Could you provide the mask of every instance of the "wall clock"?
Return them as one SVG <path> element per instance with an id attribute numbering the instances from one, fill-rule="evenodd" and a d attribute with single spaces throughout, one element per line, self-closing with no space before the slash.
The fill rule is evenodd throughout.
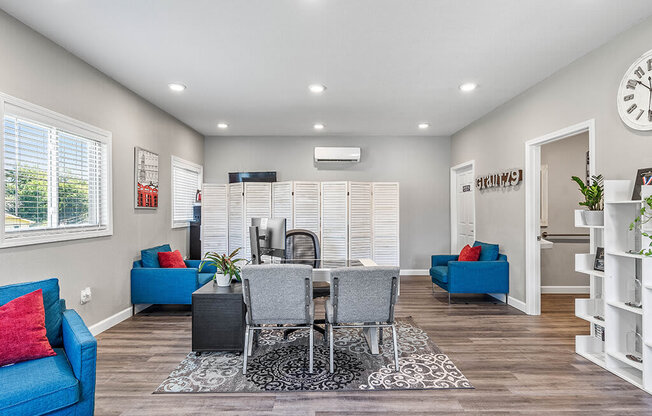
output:
<path id="1" fill-rule="evenodd" d="M 634 129 L 639 130 L 652 130 L 652 50 L 650 50 L 634 62 L 626 72 L 620 84 L 618 91 L 617 100 L 618 110 L 621 118 L 625 124 Z"/>

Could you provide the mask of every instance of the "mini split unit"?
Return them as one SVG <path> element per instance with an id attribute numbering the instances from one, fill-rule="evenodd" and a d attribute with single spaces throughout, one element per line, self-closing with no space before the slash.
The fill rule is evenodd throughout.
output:
<path id="1" fill-rule="evenodd" d="M 359 162 L 360 160 L 361 149 L 358 147 L 314 147 L 314 162 Z"/>

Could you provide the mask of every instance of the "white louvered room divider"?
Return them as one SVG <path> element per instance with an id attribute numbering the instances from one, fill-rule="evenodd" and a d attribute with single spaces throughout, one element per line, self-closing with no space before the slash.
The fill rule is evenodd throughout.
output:
<path id="1" fill-rule="evenodd" d="M 399 221 L 399 184 L 387 182 L 350 182 L 342 181 L 324 182 L 289 181 L 273 183 L 235 183 L 226 185 L 204 184 L 202 206 L 202 252 L 210 251 L 229 252 L 241 246 L 241 257 L 250 258 L 249 226 L 253 217 L 267 217 L 286 218 L 288 229 L 306 229 L 316 233 L 320 241 L 323 259 L 355 259 L 370 258 L 380 265 L 399 266 L 400 256 Z"/>

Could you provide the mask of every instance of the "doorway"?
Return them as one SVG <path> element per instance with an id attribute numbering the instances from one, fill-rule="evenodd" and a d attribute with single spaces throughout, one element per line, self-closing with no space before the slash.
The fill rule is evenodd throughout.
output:
<path id="1" fill-rule="evenodd" d="M 451 182 L 450 186 L 451 214 L 451 254 L 457 254 L 467 244 L 472 246 L 475 240 L 475 206 L 474 161 L 468 161 L 451 168 L 450 178 Z"/>
<path id="2" fill-rule="evenodd" d="M 595 175 L 595 123 L 592 119 L 540 137 L 525 142 L 525 191 L 526 195 L 525 242 L 526 301 L 525 306 L 526 312 L 531 315 L 539 315 L 541 311 L 541 199 L 541 149 L 544 145 L 582 134 L 588 134 L 588 175 Z M 593 230 L 590 234 L 590 249 L 592 250 L 594 241 Z M 568 215 L 573 216 L 571 211 Z"/>

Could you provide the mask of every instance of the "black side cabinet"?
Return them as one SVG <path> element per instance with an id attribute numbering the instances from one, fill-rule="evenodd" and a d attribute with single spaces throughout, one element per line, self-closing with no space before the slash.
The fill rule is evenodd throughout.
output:
<path id="1" fill-rule="evenodd" d="M 210 281 L 192 294 L 192 348 L 193 352 L 216 351 L 243 351 L 245 327 L 245 306 L 242 294 L 242 284 L 234 283 L 227 287 L 220 287 L 215 285 Z"/>

